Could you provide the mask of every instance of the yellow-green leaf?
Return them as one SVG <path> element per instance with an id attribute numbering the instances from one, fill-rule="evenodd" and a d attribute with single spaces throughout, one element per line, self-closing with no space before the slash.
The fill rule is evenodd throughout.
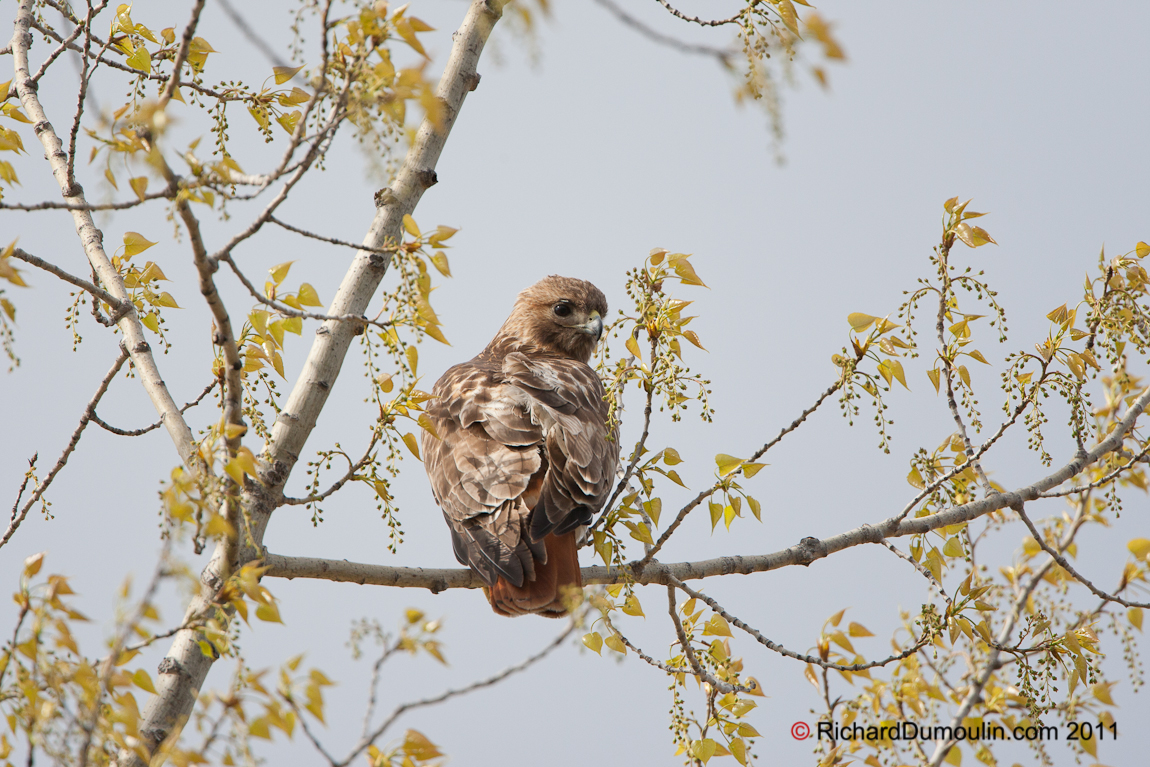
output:
<path id="1" fill-rule="evenodd" d="M 142 235 L 136 232 L 126 232 L 123 237 L 125 248 L 125 257 L 131 257 L 140 253 L 155 245 L 157 243 L 148 240 Z"/>
<path id="2" fill-rule="evenodd" d="M 422 461 L 419 451 L 417 438 L 411 432 L 402 437 L 404 443 L 412 454 L 418 459 Z"/>
<path id="3" fill-rule="evenodd" d="M 1139 607 L 1132 607 L 1128 609 L 1128 619 L 1131 624 L 1140 631 L 1142 630 L 1143 616 L 1143 610 Z"/>
<path id="4" fill-rule="evenodd" d="M 301 305 L 319 307 L 323 305 L 314 287 L 305 282 L 300 285 L 297 297 Z"/>
<path id="5" fill-rule="evenodd" d="M 715 459 L 721 477 L 727 476 L 742 464 L 742 459 L 725 454 L 716 454 Z"/>
<path id="6" fill-rule="evenodd" d="M 411 215 L 405 214 L 402 219 L 403 227 L 407 232 L 407 233 L 416 238 L 420 238 L 421 234 L 420 229 Z"/>
<path id="7" fill-rule="evenodd" d="M 150 56 L 145 46 L 141 45 L 126 59 L 127 65 L 135 69 L 148 73 L 152 71 Z"/>
<path id="8" fill-rule="evenodd" d="M 47 552 L 43 551 L 28 557 L 24 560 L 23 573 L 25 577 L 30 578 L 36 575 L 40 571 L 45 556 Z"/>
<path id="9" fill-rule="evenodd" d="M 277 85 L 283 84 L 293 78 L 297 73 L 303 69 L 303 66 L 297 67 L 286 67 L 278 66 L 273 68 L 274 77 Z"/>
<path id="10" fill-rule="evenodd" d="M 1129 541 L 1127 546 L 1131 553 L 1139 559 L 1146 559 L 1148 554 L 1150 554 L 1150 539 L 1142 538 L 1136 538 Z"/>
<path id="11" fill-rule="evenodd" d="M 744 463 L 742 466 L 743 474 L 748 478 L 755 476 L 761 469 L 768 464 L 762 463 Z"/>
<path id="12" fill-rule="evenodd" d="M 269 271 L 272 280 L 277 286 L 283 282 L 287 275 L 294 261 L 284 262 L 270 268 Z"/>
<path id="13" fill-rule="evenodd" d="M 957 537 L 952 537 L 947 540 L 943 548 L 943 555 L 950 557 L 959 557 L 964 555 L 964 551 L 961 543 Z"/>
<path id="14" fill-rule="evenodd" d="M 1136 253 L 1138 258 L 1144 258 L 1148 255 L 1150 255 L 1150 245 L 1143 241 L 1139 241 L 1136 246 Z"/>
<path id="15" fill-rule="evenodd" d="M 146 191 L 148 184 L 148 178 L 145 176 L 140 176 L 129 179 L 129 184 L 131 188 L 136 194 L 141 201 L 145 198 Z"/>
<path id="16" fill-rule="evenodd" d="M 698 276 L 690 262 L 684 257 L 674 261 L 674 271 L 679 277 L 682 283 L 686 285 L 694 285 L 707 287 L 703 281 Z"/>
<path id="17" fill-rule="evenodd" d="M 848 315 L 848 322 L 854 331 L 860 333 L 864 331 L 879 318 L 874 316 L 863 313 L 856 312 Z"/>
<path id="18" fill-rule="evenodd" d="M 144 669 L 138 669 L 132 676 L 132 682 L 138 687 L 152 694 L 157 694 L 156 690 L 150 677 Z"/>
<path id="19" fill-rule="evenodd" d="M 583 636 L 582 639 L 583 644 L 591 650 L 601 655 L 601 650 L 603 643 L 602 638 L 598 632 L 591 632 Z"/>
<path id="20" fill-rule="evenodd" d="M 269 601 L 258 606 L 255 612 L 256 617 L 266 622 L 283 623 L 277 607 L 274 602 Z"/>

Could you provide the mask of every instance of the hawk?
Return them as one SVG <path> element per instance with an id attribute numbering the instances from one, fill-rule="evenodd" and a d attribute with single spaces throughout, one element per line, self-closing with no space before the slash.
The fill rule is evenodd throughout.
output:
<path id="1" fill-rule="evenodd" d="M 602 334 L 607 305 L 604 294 L 588 281 L 551 275 L 520 293 L 508 319 L 485 349 L 470 361 L 451 367 L 437 382 L 426 411 L 436 433 L 422 433 L 425 464 L 435 498 L 449 526 L 455 557 L 480 575 L 493 610 L 500 615 L 513 616 L 534 613 L 550 617 L 566 615 L 565 592 L 582 586 L 577 553 L 577 533 L 604 504 L 611 490 L 619 455 L 618 443 L 607 427 L 608 408 L 602 383 L 588 362 Z"/>

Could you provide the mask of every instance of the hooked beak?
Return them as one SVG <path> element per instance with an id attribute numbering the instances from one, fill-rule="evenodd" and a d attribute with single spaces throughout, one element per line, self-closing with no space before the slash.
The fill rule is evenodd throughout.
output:
<path id="1" fill-rule="evenodd" d="M 579 326 L 581 331 L 595 337 L 596 341 L 600 339 L 603 332 L 603 322 L 601 316 L 598 311 L 593 310 L 587 322 Z"/>

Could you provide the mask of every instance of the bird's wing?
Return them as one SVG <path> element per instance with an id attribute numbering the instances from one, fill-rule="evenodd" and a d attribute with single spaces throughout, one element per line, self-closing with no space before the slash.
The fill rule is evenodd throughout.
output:
<path id="1" fill-rule="evenodd" d="M 606 501 L 613 483 L 619 452 L 618 441 L 607 430 L 608 407 L 600 379 L 592 368 L 581 361 L 542 356 L 536 357 L 516 352 L 505 356 L 502 367 L 503 380 L 517 390 L 522 406 L 542 432 L 547 470 L 531 525 L 530 540 L 540 541 L 549 533 L 561 535 L 589 522 Z"/>
<path id="2" fill-rule="evenodd" d="M 455 555 L 460 562 L 473 568 L 491 586 L 500 574 L 516 587 L 534 579 L 534 560 L 546 561 L 546 549 L 525 534 L 530 509 L 522 498 L 532 479 L 543 467 L 543 434 L 520 403 L 521 395 L 502 381 L 498 367 L 473 361 L 452 367 L 437 383 L 427 410 L 437 437 L 424 430 L 422 441 L 426 468 L 434 494 L 451 529 Z"/>

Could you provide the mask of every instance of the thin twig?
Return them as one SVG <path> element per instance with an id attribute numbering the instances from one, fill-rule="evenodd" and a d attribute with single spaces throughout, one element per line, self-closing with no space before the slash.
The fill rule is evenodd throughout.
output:
<path id="1" fill-rule="evenodd" d="M 120 436 L 135 437 L 148 433 L 162 426 L 162 420 L 140 429 L 134 430 L 125 430 L 114 427 L 106 423 L 93 411 L 91 421 L 107 431 Z M 178 410 L 181 414 L 200 403 L 218 384 L 219 380 L 213 380 L 201 393 L 197 398 L 187 403 Z"/>
<path id="2" fill-rule="evenodd" d="M 695 590 L 670 575 L 672 585 L 692 597 L 704 602 L 715 612 L 731 623 L 750 635 L 767 648 L 784 656 L 832 670 L 856 672 L 887 665 L 914 655 L 920 649 L 929 643 L 929 637 L 924 635 L 911 647 L 899 653 L 882 660 L 856 664 L 838 664 L 829 662 L 817 657 L 794 652 L 772 641 L 737 617 L 730 614 L 716 601 L 703 593 Z"/>
<path id="3" fill-rule="evenodd" d="M 611 496 L 603 507 L 603 513 L 591 528 L 593 530 L 605 519 L 612 509 L 616 500 L 626 488 L 645 450 L 645 446 L 649 435 L 653 406 L 654 387 L 653 382 L 647 382 L 643 429 L 640 439 L 636 442 L 631 459 L 623 475 Z M 652 359 L 654 359 L 658 339 L 651 337 Z M 652 369 L 652 379 L 655 373 Z"/>
<path id="4" fill-rule="evenodd" d="M 367 319 L 366 317 L 351 315 L 330 315 L 310 312 L 299 310 L 275 300 L 268 298 L 260 292 L 252 282 L 243 274 L 230 255 L 226 255 L 221 258 L 231 268 L 233 272 L 254 298 L 261 303 L 274 309 L 282 315 L 324 321 L 352 322 L 362 325 L 371 325 L 385 330 L 391 327 L 391 323 Z"/>
<path id="5" fill-rule="evenodd" d="M 1100 487 L 1116 479 L 1123 473 L 1130 469 L 1138 462 L 1150 455 L 1150 443 L 1144 449 L 1130 459 L 1129 463 L 1120 466 L 1101 478 L 1086 485 L 1075 486 L 1061 491 L 1053 491 L 1041 494 L 1040 499 L 1064 497 L 1081 493 Z"/>
<path id="6" fill-rule="evenodd" d="M 180 72 L 188 56 L 202 10 L 205 4 L 205 0 L 197 0 L 192 10 L 191 18 L 184 30 L 180 46 L 177 51 L 173 64 L 172 74 L 159 97 L 157 108 L 162 110 L 174 94 L 180 83 Z"/>
<path id="7" fill-rule="evenodd" d="M 632 565 L 635 570 L 640 570 L 650 562 L 668 540 L 690 512 L 722 487 L 722 482 L 716 482 L 712 487 L 702 492 L 678 512 L 677 516 L 642 559 Z M 840 380 L 828 387 L 817 399 L 815 403 L 802 412 L 792 423 L 781 429 L 777 436 L 766 443 L 749 458 L 746 462 L 755 462 L 776 445 L 787 435 L 799 427 L 810 415 L 816 411 L 827 398 L 843 385 Z"/>
<path id="8" fill-rule="evenodd" d="M 373 431 L 371 440 L 362 458 L 354 463 L 349 462 L 349 469 L 345 474 L 325 491 L 317 494 L 310 495 L 304 498 L 296 498 L 285 496 L 282 501 L 282 505 L 304 505 L 324 500 L 342 488 L 348 481 L 352 480 L 358 471 L 371 460 L 372 453 L 379 439 L 379 432 Z"/>
<path id="9" fill-rule="evenodd" d="M 944 588 L 940 582 L 935 578 L 932 572 L 919 562 L 900 550 L 888 541 L 884 540 L 880 544 L 900 558 L 910 564 L 938 590 L 943 597 L 949 602 L 951 601 Z"/>
<path id="10" fill-rule="evenodd" d="M 743 16 L 745 11 L 740 12 L 731 17 L 725 19 L 711 20 L 705 20 L 698 17 L 689 16 L 672 7 L 667 0 L 657 0 L 664 8 L 674 16 L 682 20 L 690 22 L 706 27 L 714 27 L 728 25 L 738 22 Z"/>
<path id="11" fill-rule="evenodd" d="M 32 255 L 19 248 L 14 248 L 12 255 L 17 258 L 52 274 L 69 283 L 86 291 L 107 304 L 115 311 L 119 311 L 122 307 L 122 303 L 105 290 L 81 278 L 75 276 L 63 270 L 51 263 Z"/>
<path id="12" fill-rule="evenodd" d="M 78 25 L 74 25 L 74 29 L 70 34 L 46 59 L 30 80 L 34 83 L 38 83 L 52 63 L 63 53 L 67 50 L 69 44 L 73 43 L 77 37 L 85 31 L 85 25 L 82 24 Z M 107 0 L 99 6 L 99 10 L 102 10 Z"/>
<path id="13" fill-rule="evenodd" d="M 124 210 L 136 207 L 153 200 L 170 198 L 175 194 L 175 190 L 166 189 L 160 192 L 146 194 L 141 198 L 133 200 L 115 203 L 78 203 L 47 201 L 32 204 L 18 203 L 0 203 L 0 209 L 16 210 L 29 212 L 34 211 L 57 210 L 76 210 L 91 211 Z"/>
<path id="14" fill-rule="evenodd" d="M 612 0 L 594 0 L 602 6 L 623 23 L 649 39 L 659 44 L 667 46 L 684 53 L 706 55 L 717 59 L 725 66 L 729 65 L 733 52 L 729 50 L 708 46 L 688 43 L 661 33 L 632 16 L 625 11 Z"/>
<path id="15" fill-rule="evenodd" d="M 694 674 L 693 670 L 687 668 L 675 667 L 663 662 L 658 661 L 644 653 L 641 649 L 632 643 L 613 623 L 606 613 L 602 617 L 607 628 L 616 636 L 620 639 L 624 645 L 638 656 L 642 660 L 650 665 L 663 671 L 669 674 L 674 674 L 685 673 Z"/>
<path id="16" fill-rule="evenodd" d="M 367 252 L 382 254 L 391 254 L 397 251 L 398 247 L 373 248 L 365 245 L 328 237 L 298 228 L 269 215 L 266 220 L 287 230 L 301 235 L 310 238 L 329 243 Z"/>
<path id="17" fill-rule="evenodd" d="M 493 685 L 514 674 L 524 670 L 545 657 L 562 644 L 574 630 L 577 624 L 573 618 L 567 628 L 541 650 L 517 665 L 509 667 L 494 675 L 461 688 L 450 690 L 433 697 L 400 705 L 370 735 L 359 742 L 345 759 L 339 762 L 333 762 L 333 767 L 345 767 L 359 756 L 382 735 L 401 715 L 410 710 L 435 704 Z"/>
<path id="18" fill-rule="evenodd" d="M 985 660 L 983 669 L 974 682 L 967 687 L 965 696 L 952 720 L 951 730 L 960 725 L 969 714 L 974 705 L 980 698 L 993 673 L 1000 667 L 999 660 L 1000 651 L 998 647 L 992 646 Z M 1001 645 L 1007 642 L 1032 593 L 1042 581 L 1046 573 L 1056 562 L 1052 556 L 1032 577 L 1028 585 L 1015 600 L 1011 614 L 1004 623 L 996 639 L 997 644 Z M 929 763 L 929 767 L 939 767 L 949 750 L 957 742 L 953 737 L 938 743 Z M 1064 541 L 1064 545 L 1068 544 L 1078 527 L 1072 527 Z"/>
<path id="19" fill-rule="evenodd" d="M 689 665 L 695 676 L 710 685 L 712 689 L 717 690 L 725 694 L 735 692 L 751 692 L 757 688 L 753 685 L 749 686 L 735 685 L 718 679 L 703 669 L 696 656 L 679 618 L 674 586 L 668 584 L 667 588 L 668 600 L 668 611 L 674 625 L 679 644 L 683 651 Z"/>
<path id="20" fill-rule="evenodd" d="M 27 515 L 32 506 L 40 499 L 56 477 L 66 464 L 94 413 L 95 408 L 107 390 L 111 382 L 129 356 L 126 350 L 121 347 L 115 361 L 100 383 L 85 409 L 80 420 L 60 458 L 41 482 L 37 486 L 18 514 L 14 516 L 0 542 L 0 547 L 6 544 Z"/>
<path id="21" fill-rule="evenodd" d="M 975 452 L 954 395 L 953 380 L 953 362 L 947 354 L 948 345 L 945 340 L 945 320 L 948 309 L 949 299 L 953 291 L 952 284 L 949 274 L 949 263 L 948 258 L 955 235 L 948 231 L 938 249 L 939 261 L 939 275 L 943 285 L 938 290 L 939 304 L 936 320 L 936 332 L 940 348 L 937 356 L 942 360 L 945 379 L 948 406 L 962 440 L 968 465 L 973 467 L 984 490 L 988 495 L 994 492 Z"/>
<path id="22" fill-rule="evenodd" d="M 288 63 L 281 59 L 263 38 L 258 35 L 228 0 L 218 0 L 218 4 L 243 36 L 256 47 L 273 66 L 282 67 L 287 67 Z"/>
<path id="23" fill-rule="evenodd" d="M 1024 508 L 1021 504 L 1014 508 L 1030 532 L 1032 537 L 1042 549 L 1061 567 L 1077 581 L 1088 588 L 1095 595 L 1104 601 L 1117 603 L 1127 607 L 1150 608 L 1150 603 L 1131 602 L 1116 595 L 1107 593 L 1096 587 L 1093 583 L 1078 572 L 1063 555 L 1049 546 L 1025 512 Z"/>

